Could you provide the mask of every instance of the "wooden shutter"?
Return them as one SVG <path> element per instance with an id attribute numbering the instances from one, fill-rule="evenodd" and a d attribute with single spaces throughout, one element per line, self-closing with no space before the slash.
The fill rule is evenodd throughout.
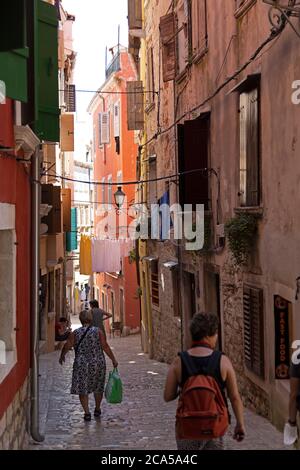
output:
<path id="1" fill-rule="evenodd" d="M 78 223 L 77 212 L 77 208 L 72 208 L 71 211 L 71 231 L 67 233 L 66 240 L 66 249 L 69 253 L 70 252 L 74 250 L 77 250 L 78 245 L 77 238 L 77 231 Z"/>
<path id="2" fill-rule="evenodd" d="M 74 151 L 74 116 L 75 115 L 66 113 L 61 115 L 61 142 L 60 146 L 62 151 Z"/>
<path id="3" fill-rule="evenodd" d="M 71 189 L 69 188 L 64 188 L 61 190 L 62 196 L 63 216 L 63 231 L 66 232 L 70 232 L 71 230 Z"/>
<path id="4" fill-rule="evenodd" d="M 176 43 L 175 41 L 176 37 L 175 32 L 175 16 L 173 12 L 167 15 L 160 18 L 160 30 L 162 49 L 163 74 L 163 78 L 164 82 L 166 82 L 174 79 L 176 74 L 176 57 L 175 53 L 176 49 L 175 47 Z"/>
<path id="5" fill-rule="evenodd" d="M 192 28 L 192 52 L 196 54 L 202 52 L 206 49 L 207 45 L 207 17 L 206 0 L 192 0 L 192 4 L 191 8 L 192 8 L 191 14 Z"/>
<path id="6" fill-rule="evenodd" d="M 144 96 L 143 81 L 132 81 L 127 83 L 127 108 L 128 126 L 128 130 L 144 130 Z"/>
<path id="7" fill-rule="evenodd" d="M 65 95 L 66 111 L 70 113 L 75 113 L 76 111 L 76 86 L 73 84 L 67 84 L 65 90 Z"/>
<path id="8" fill-rule="evenodd" d="M 114 104 L 114 137 L 120 137 L 120 104 L 119 102 Z"/>
<path id="9" fill-rule="evenodd" d="M 263 290 L 244 285 L 243 301 L 244 319 L 244 354 L 246 366 L 257 375 L 264 378 L 264 334 L 263 327 L 264 323 L 263 318 Z"/>
<path id="10" fill-rule="evenodd" d="M 47 140 L 53 142 L 59 142 L 59 113 L 58 66 L 58 23 L 56 7 L 41 0 L 37 1 L 37 19 L 35 39 L 35 83 L 37 100 L 35 104 L 36 112 L 36 116 L 34 128 L 36 134 L 43 140 Z"/>
<path id="11" fill-rule="evenodd" d="M 110 125 L 109 112 L 101 112 L 99 116 L 99 123 L 100 127 L 99 132 L 100 130 L 100 145 L 107 144 L 110 142 Z"/>
<path id="12" fill-rule="evenodd" d="M 142 29 L 143 24 L 142 17 L 142 0 L 128 0 L 128 17 L 129 29 L 131 30 L 138 29 Z"/>
<path id="13" fill-rule="evenodd" d="M 65 58 L 64 53 L 64 32 L 63 30 L 59 30 L 58 33 L 58 67 L 61 69 L 65 68 L 64 67 Z"/>
<path id="14" fill-rule="evenodd" d="M 6 0 L 1 2 L 1 14 L 0 43 L 0 52 L 10 51 L 11 50 L 24 48 L 27 45 L 26 40 L 26 23 L 25 0 Z"/>
<path id="15" fill-rule="evenodd" d="M 147 101 L 149 104 L 153 103 L 155 97 L 154 88 L 155 87 L 154 82 L 154 76 L 153 55 L 153 48 L 149 46 L 147 53 L 147 93 L 146 97 Z M 148 93 L 151 91 L 153 93 Z"/>
<path id="16" fill-rule="evenodd" d="M 158 262 L 156 261 L 152 261 L 151 264 L 151 286 L 152 302 L 155 306 L 159 307 L 159 285 Z"/>
<path id="17" fill-rule="evenodd" d="M 248 100 L 247 129 L 247 206 L 257 206 L 259 203 L 259 148 L 258 113 L 258 89 L 256 88 L 247 94 Z"/>
<path id="18" fill-rule="evenodd" d="M 42 204 L 47 204 L 53 207 L 52 208 L 47 216 L 42 219 L 43 223 L 48 224 L 48 233 L 51 234 L 62 233 L 62 225 L 61 202 L 61 188 L 57 186 L 49 185 L 51 184 L 42 185 Z"/>

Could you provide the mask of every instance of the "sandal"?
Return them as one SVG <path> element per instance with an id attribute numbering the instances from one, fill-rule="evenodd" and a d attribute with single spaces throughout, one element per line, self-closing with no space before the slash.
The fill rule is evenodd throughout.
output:
<path id="1" fill-rule="evenodd" d="M 101 409 L 97 410 L 95 407 L 94 413 L 94 417 L 100 417 L 101 415 Z"/>
<path id="2" fill-rule="evenodd" d="M 84 416 L 84 421 L 91 421 L 91 413 L 85 413 Z"/>

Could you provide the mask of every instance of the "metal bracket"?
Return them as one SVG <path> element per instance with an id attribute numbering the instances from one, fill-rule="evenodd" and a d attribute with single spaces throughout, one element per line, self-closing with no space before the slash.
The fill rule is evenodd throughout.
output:
<path id="1" fill-rule="evenodd" d="M 299 32 L 289 18 L 294 17 L 300 18 L 300 0 L 263 0 L 263 2 L 271 6 L 268 14 L 270 23 L 271 23 L 273 32 L 278 33 L 283 29 L 286 23 L 290 25 L 296 34 L 300 37 L 300 33 Z"/>

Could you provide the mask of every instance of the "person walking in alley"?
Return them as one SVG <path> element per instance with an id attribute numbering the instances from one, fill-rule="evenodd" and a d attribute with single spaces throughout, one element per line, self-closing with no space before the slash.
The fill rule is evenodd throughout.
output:
<path id="1" fill-rule="evenodd" d="M 297 355 L 300 353 L 296 351 L 295 356 L 297 363 L 293 363 L 293 356 L 292 359 L 292 363 L 290 369 L 290 386 L 289 409 L 289 418 L 287 422 L 284 427 L 284 445 L 292 445 L 296 442 L 298 438 L 297 417 L 297 412 L 300 411 L 300 363 L 298 363 Z"/>
<path id="2" fill-rule="evenodd" d="M 242 402 L 238 390 L 236 376 L 231 361 L 222 352 L 214 350 L 217 342 L 218 318 L 215 314 L 197 313 L 193 318 L 190 325 L 190 331 L 192 339 L 192 347 L 187 351 L 180 353 L 171 365 L 167 376 L 164 393 L 164 398 L 166 402 L 172 401 L 179 396 L 179 400 L 176 417 L 176 437 L 178 450 L 221 450 L 225 449 L 223 437 L 228 427 L 229 419 L 225 391 L 227 391 L 236 419 L 236 424 L 233 437 L 238 441 L 242 441 L 245 435 L 245 431 Z"/>
<path id="3" fill-rule="evenodd" d="M 104 320 L 105 320 L 112 317 L 112 315 L 104 310 L 99 308 L 99 304 L 97 300 L 92 300 L 89 302 L 93 317 L 93 319 L 92 326 L 100 328 L 101 330 L 104 334 L 106 337 L 106 334 L 104 324 Z"/>
<path id="4" fill-rule="evenodd" d="M 94 393 L 95 403 L 94 417 L 100 417 L 101 413 L 101 403 L 103 396 L 105 382 L 106 368 L 106 363 L 104 353 L 105 352 L 112 362 L 114 368 L 117 368 L 118 363 L 111 349 L 106 341 L 106 339 L 101 329 L 92 326 L 92 312 L 85 310 L 80 313 L 79 318 L 83 326 L 71 333 L 61 353 L 59 361 L 61 365 L 65 362 L 65 356 L 74 346 L 75 356 L 73 367 L 71 394 L 79 395 L 80 401 L 84 411 L 84 421 L 91 421 L 91 414 L 89 408 L 89 394 Z"/>

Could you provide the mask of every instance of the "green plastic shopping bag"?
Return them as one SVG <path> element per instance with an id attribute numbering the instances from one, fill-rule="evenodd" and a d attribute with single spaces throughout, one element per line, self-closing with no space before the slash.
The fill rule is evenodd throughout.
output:
<path id="1" fill-rule="evenodd" d="M 114 370 L 109 373 L 109 377 L 105 390 L 105 397 L 108 403 L 113 404 L 117 404 L 122 402 L 123 391 L 122 382 L 117 368 L 114 369 Z"/>

